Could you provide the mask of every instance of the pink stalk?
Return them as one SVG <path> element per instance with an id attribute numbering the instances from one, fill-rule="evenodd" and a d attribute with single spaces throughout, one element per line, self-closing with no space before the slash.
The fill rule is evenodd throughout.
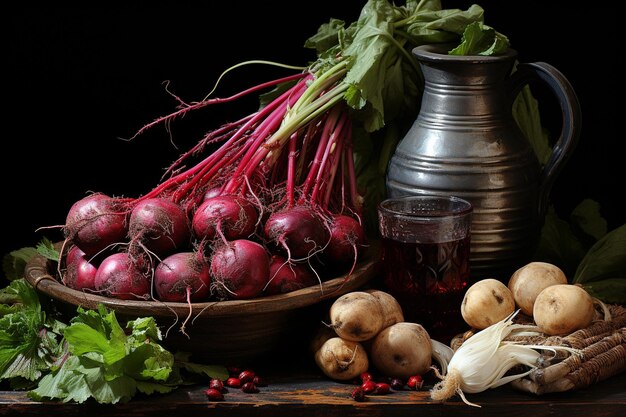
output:
<path id="1" fill-rule="evenodd" d="M 316 177 L 320 167 L 326 145 L 330 136 L 330 130 L 336 121 L 336 113 L 331 113 L 325 122 L 323 131 L 319 140 L 317 150 L 307 176 L 302 187 L 302 194 L 300 198 L 300 202 L 303 203 L 306 199 Z"/>
<path id="2" fill-rule="evenodd" d="M 311 143 L 314 139 L 319 127 L 319 123 L 312 123 L 308 125 L 308 126 L 304 135 L 298 160 L 298 165 L 296 169 L 296 181 L 298 184 L 304 170 L 304 166 L 307 161 L 307 157 L 308 150 L 312 145 Z M 320 118 L 323 119 L 324 117 Z"/>
<path id="3" fill-rule="evenodd" d="M 357 183 L 352 149 L 352 127 L 350 123 L 349 128 L 349 134 L 346 136 L 347 140 L 345 146 L 345 150 L 349 182 L 351 203 L 352 207 L 358 212 L 356 213 L 360 215 L 362 206 L 361 198 L 358 193 Z"/>
<path id="4" fill-rule="evenodd" d="M 246 176 L 250 177 L 257 167 L 259 167 L 264 159 L 268 160 L 264 163 L 271 167 L 276 161 L 280 155 L 285 143 L 294 132 L 319 118 L 328 111 L 332 110 L 339 101 L 348 87 L 343 85 L 335 88 L 331 87 L 329 91 L 320 90 L 314 100 L 309 103 L 300 106 L 293 117 L 283 119 L 283 123 L 278 131 L 269 138 L 264 145 L 257 148 L 253 158 L 247 165 Z M 301 98 L 307 95 L 307 100 L 312 94 L 308 86 L 304 91 Z M 331 81 L 326 78 L 325 83 L 331 85 Z"/>
<path id="5" fill-rule="evenodd" d="M 333 187 L 337 170 L 343 159 L 344 144 L 348 140 L 346 136 L 350 133 L 350 122 L 347 113 L 343 112 L 341 116 L 342 122 L 337 130 L 337 139 L 335 148 L 333 151 L 332 159 L 330 167 L 330 171 L 324 197 L 322 201 L 323 207 L 328 208 L 334 187 Z"/>
<path id="6" fill-rule="evenodd" d="M 287 174 L 287 183 L 286 187 L 287 195 L 288 207 L 291 208 L 295 205 L 294 193 L 295 187 L 295 160 L 297 156 L 297 134 L 293 133 L 289 141 L 288 169 Z"/>
<path id="7" fill-rule="evenodd" d="M 233 192 L 242 185 L 242 180 L 243 176 L 251 177 L 252 172 L 256 169 L 261 159 L 257 158 L 253 159 L 263 142 L 280 126 L 291 103 L 291 100 L 297 100 L 306 90 L 306 79 L 303 79 L 295 86 L 274 101 L 280 101 L 280 107 L 265 119 L 264 129 L 257 129 L 257 133 L 255 141 L 248 149 L 248 151 L 239 164 L 237 169 L 228 183 L 225 188 L 225 192 Z"/>
<path id="8" fill-rule="evenodd" d="M 332 158 L 332 154 L 337 151 L 337 141 L 340 140 L 340 136 L 342 129 L 346 122 L 346 118 L 342 116 L 342 108 L 335 108 L 333 111 L 333 118 L 335 122 L 324 152 L 321 163 L 316 176 L 315 183 L 311 196 L 311 202 L 317 205 L 319 203 L 318 196 L 322 188 L 326 187 L 330 187 L 332 183 L 328 183 L 329 177 L 328 172 L 326 167 L 329 159 Z"/>
<path id="9" fill-rule="evenodd" d="M 200 181 L 205 181 L 208 175 L 211 177 L 223 167 L 233 162 L 232 158 L 225 158 L 228 152 L 232 150 L 233 144 L 236 141 L 250 129 L 256 122 L 261 121 L 261 124 L 255 128 L 255 133 L 265 125 L 275 123 L 280 123 L 280 117 L 275 115 L 285 114 L 281 110 L 286 107 L 284 101 L 291 93 L 288 91 L 273 101 L 251 117 L 247 119 L 234 135 L 224 143 L 221 147 L 195 166 L 164 182 L 154 190 L 142 198 L 149 198 L 155 194 L 160 194 L 174 184 L 178 189 L 175 196 L 175 201 L 180 201 L 192 191 Z M 249 143 L 248 147 L 254 147 L 257 141 Z"/>
<path id="10" fill-rule="evenodd" d="M 184 152 L 166 171 L 162 177 L 162 179 L 175 171 L 177 166 L 179 166 L 183 161 L 202 150 L 207 145 L 221 142 L 231 135 L 231 132 L 254 117 L 256 113 L 253 113 L 237 121 L 226 124 L 215 130 L 205 134 L 204 138 L 188 151 Z"/>
<path id="11" fill-rule="evenodd" d="M 248 89 L 239 92 L 229 97 L 223 98 L 215 98 L 194 103 L 175 112 L 165 116 L 160 117 L 144 126 L 135 133 L 129 140 L 131 140 L 140 135 L 147 130 L 157 125 L 174 119 L 177 117 L 185 115 L 188 112 L 192 110 L 197 110 L 208 106 L 214 104 L 224 103 L 236 100 L 247 95 L 269 87 L 272 87 L 282 83 L 300 79 L 306 77 L 308 73 L 301 73 L 289 76 L 259 84 Z M 180 99 L 179 102 L 183 102 Z"/>

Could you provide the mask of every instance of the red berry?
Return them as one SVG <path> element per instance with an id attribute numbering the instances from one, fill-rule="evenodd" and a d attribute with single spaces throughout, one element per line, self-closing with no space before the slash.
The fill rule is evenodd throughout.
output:
<path id="1" fill-rule="evenodd" d="M 423 380 L 421 376 L 422 375 L 416 375 L 409 377 L 407 384 L 409 388 L 413 389 L 414 390 L 419 390 L 422 388 L 423 384 Z"/>
<path id="2" fill-rule="evenodd" d="M 390 381 L 390 387 L 394 390 L 402 390 L 404 387 L 404 382 L 399 378 L 391 378 Z"/>
<path id="3" fill-rule="evenodd" d="M 376 383 L 375 385 L 375 389 L 372 394 L 380 395 L 384 395 L 389 393 L 391 389 L 390 385 L 386 383 Z"/>
<path id="4" fill-rule="evenodd" d="M 259 391 L 255 384 L 252 382 L 247 382 L 242 385 L 241 390 L 246 393 L 258 393 Z"/>
<path id="5" fill-rule="evenodd" d="M 241 381 L 239 378 L 233 377 L 231 377 L 227 379 L 226 384 L 229 387 L 238 388 L 242 386 Z"/>
<path id="6" fill-rule="evenodd" d="M 263 387 L 267 386 L 267 382 L 266 382 L 265 378 L 261 377 L 262 376 L 255 375 L 255 376 L 252 382 L 258 387 Z"/>
<path id="7" fill-rule="evenodd" d="M 205 393 L 209 400 L 214 401 L 220 401 L 224 399 L 223 395 L 219 390 L 212 388 L 210 388 L 205 391 Z"/>
<path id="8" fill-rule="evenodd" d="M 244 384 L 247 382 L 251 382 L 254 380 L 255 374 L 253 371 L 247 370 L 241 371 L 238 377 L 242 384 Z"/>
<path id="9" fill-rule="evenodd" d="M 210 383 L 209 384 L 209 388 L 215 389 L 221 392 L 223 391 L 224 387 L 224 385 L 222 381 L 218 379 L 211 379 Z"/>
<path id="10" fill-rule="evenodd" d="M 373 376 L 371 373 L 366 371 L 366 372 L 361 373 L 360 376 L 361 381 L 363 382 L 371 380 L 373 380 Z"/>
<path id="11" fill-rule="evenodd" d="M 363 390 L 365 394 L 369 394 L 375 391 L 376 387 L 376 383 L 374 381 L 370 380 L 367 380 L 362 383 L 361 387 Z"/>
<path id="12" fill-rule="evenodd" d="M 362 387 L 357 387 L 352 391 L 351 396 L 355 401 L 360 402 L 365 401 L 365 393 Z"/>

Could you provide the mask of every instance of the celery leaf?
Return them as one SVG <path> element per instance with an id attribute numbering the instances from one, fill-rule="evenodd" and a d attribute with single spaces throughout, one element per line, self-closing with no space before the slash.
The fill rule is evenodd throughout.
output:
<path id="1" fill-rule="evenodd" d="M 11 282 L 8 286 L 0 290 L 0 298 L 2 305 L 0 320 L 0 379 L 8 379 L 23 378 L 29 381 L 36 381 L 53 363 L 62 347 L 57 341 L 58 334 L 52 331 L 54 320 L 47 319 L 46 314 L 42 311 L 36 291 L 23 278 Z M 4 304 L 10 300 L 12 304 Z"/>

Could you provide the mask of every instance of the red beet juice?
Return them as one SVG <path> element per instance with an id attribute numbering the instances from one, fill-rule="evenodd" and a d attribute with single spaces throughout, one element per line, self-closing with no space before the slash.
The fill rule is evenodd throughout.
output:
<path id="1" fill-rule="evenodd" d="M 397 299 L 403 310 L 405 321 L 419 323 L 427 330 L 431 338 L 446 344 L 456 335 L 468 329 L 460 313 L 463 297 L 468 286 L 469 268 L 470 235 L 461 239 L 437 243 L 420 243 L 404 242 L 388 238 L 382 238 L 383 282 L 387 291 Z"/>

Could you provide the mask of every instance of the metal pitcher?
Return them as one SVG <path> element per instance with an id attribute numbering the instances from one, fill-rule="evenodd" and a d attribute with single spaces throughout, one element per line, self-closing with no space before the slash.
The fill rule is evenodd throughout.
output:
<path id="1" fill-rule="evenodd" d="M 518 53 L 512 49 L 500 56 L 450 56 L 438 45 L 425 45 L 414 49 L 424 77 L 424 87 L 419 114 L 413 125 L 398 145 L 389 163 L 386 179 L 387 193 L 390 197 L 422 194 L 455 195 L 471 202 L 474 208 L 471 230 L 470 271 L 474 279 L 492 277 L 506 282 L 514 270 L 530 260 L 539 238 L 550 190 L 555 178 L 577 143 L 581 126 L 580 106 L 574 90 L 563 74 L 548 64 L 542 62 L 521 64 L 512 72 Z M 528 140 L 522 133 L 512 115 L 512 103 L 522 88 L 533 80 L 539 80 L 555 94 L 562 111 L 562 129 L 547 163 L 542 168 Z"/>

